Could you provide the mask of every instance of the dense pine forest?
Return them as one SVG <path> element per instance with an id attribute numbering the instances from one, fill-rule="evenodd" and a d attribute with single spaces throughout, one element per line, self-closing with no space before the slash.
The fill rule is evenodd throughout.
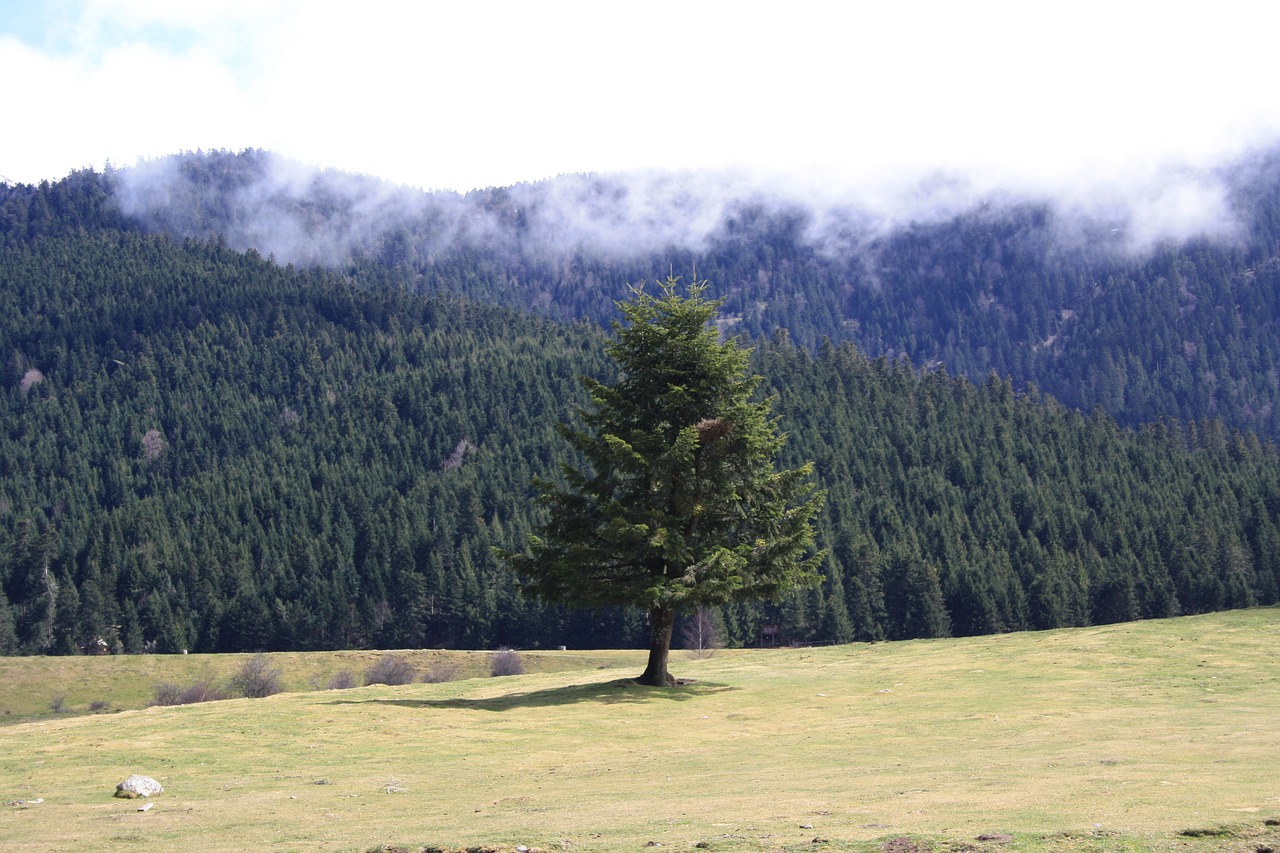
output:
<path id="1" fill-rule="evenodd" d="M 661 279 L 673 271 L 710 280 L 720 289 L 725 327 L 760 339 L 782 329 L 804 347 L 849 340 L 870 356 L 906 357 L 918 366 L 937 365 L 981 383 L 991 371 L 1087 411 L 1099 405 L 1128 427 L 1167 417 L 1185 421 L 1219 418 L 1228 426 L 1280 439 L 1280 158 L 1270 151 L 1199 178 L 1220 191 L 1222 209 L 1203 237 L 1196 230 L 1166 241 L 1128 211 L 1110 206 L 1076 209 L 1048 200 L 999 196 L 950 216 L 931 211 L 929 204 L 891 224 L 857 207 L 810 208 L 759 191 L 689 179 L 582 176 L 468 193 L 420 193 L 349 175 L 304 170 L 268 153 L 253 152 L 180 156 L 97 177 L 135 225 L 151 231 L 227 242 L 301 265 L 321 263 L 364 281 L 390 282 L 423 293 L 447 291 L 564 320 L 611 318 L 621 283 Z"/>
<path id="2" fill-rule="evenodd" d="M 517 545 L 533 525 L 530 478 L 553 475 L 568 451 L 554 429 L 583 397 L 577 377 L 609 375 L 601 325 L 629 283 L 694 268 L 724 298 L 723 329 L 746 335 L 789 437 L 784 465 L 812 459 L 829 500 L 817 536 L 829 553 L 823 587 L 774 602 L 730 607 L 716 614 L 728 643 L 755 644 L 768 624 L 781 642 L 833 642 L 1010 631 L 1195 613 L 1280 600 L 1280 454 L 1270 440 L 1277 434 L 1277 186 L 1259 166 L 1235 185 L 1250 233 L 1235 242 L 1163 245 L 1140 257 L 1105 244 L 1069 250 L 1051 244 L 1051 211 L 1026 203 L 866 239 L 857 257 L 833 254 L 806 237 L 805 213 L 742 203 L 697 246 L 655 244 L 639 254 L 549 240 L 543 229 L 551 185 L 417 199 L 365 179 L 324 175 L 262 191 L 274 157 L 249 153 L 186 156 L 128 173 L 83 171 L 51 184 L 0 187 L 0 653 L 639 644 L 644 617 L 631 611 L 568 612 L 525 599 L 491 551 Z M 572 179 L 598 195 L 622 192 L 615 184 Z"/>

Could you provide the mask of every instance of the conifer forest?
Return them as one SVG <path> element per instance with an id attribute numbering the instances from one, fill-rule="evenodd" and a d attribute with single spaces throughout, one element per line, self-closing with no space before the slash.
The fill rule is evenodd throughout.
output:
<path id="1" fill-rule="evenodd" d="M 602 226 L 584 236 L 560 225 L 570 209 L 598 224 L 630 190 L 622 179 L 584 176 L 470 193 L 423 193 L 323 171 L 302 182 L 271 182 L 280 158 L 253 150 L 186 154 L 125 169 L 85 170 L 40 185 L 0 184 L 0 654 L 154 653 L 359 648 L 621 647 L 646 643 L 646 613 L 624 607 L 572 610 L 528 597 L 495 552 L 521 547 L 541 521 L 533 483 L 577 461 L 558 431 L 588 399 L 581 377 L 612 378 L 606 343 L 628 285 L 674 276 L 708 281 L 723 336 L 739 335 L 786 439 L 778 460 L 787 469 L 810 463 L 826 499 L 815 523 L 823 583 L 773 600 L 724 604 L 712 616 L 726 644 L 827 643 L 984 634 L 1155 618 L 1280 602 L 1280 155 L 1255 157 L 1224 174 L 1238 228 L 1230 235 L 1131 246 L 1121 221 L 1072 220 L 1048 203 L 1009 201 L 884 229 L 754 197 L 732 202 L 696 240 L 655 225 L 634 244 Z"/>

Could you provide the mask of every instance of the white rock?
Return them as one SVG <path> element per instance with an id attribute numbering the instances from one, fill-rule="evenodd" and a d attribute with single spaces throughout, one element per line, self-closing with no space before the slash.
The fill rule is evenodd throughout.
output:
<path id="1" fill-rule="evenodd" d="M 135 773 L 117 785 L 115 796 L 122 798 L 134 798 L 154 796 L 163 792 L 163 787 L 153 778 Z"/>

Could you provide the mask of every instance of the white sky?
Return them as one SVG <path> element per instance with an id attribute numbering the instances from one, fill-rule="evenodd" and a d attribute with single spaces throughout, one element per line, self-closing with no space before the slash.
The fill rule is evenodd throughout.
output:
<path id="1" fill-rule="evenodd" d="M 12 181 L 53 180 L 81 167 L 123 166 L 184 150 L 266 148 L 310 164 L 365 173 L 428 189 L 503 185 L 573 172 L 666 168 L 743 167 L 826 188 L 919 178 L 939 169 L 964 173 L 978 184 L 1050 190 L 1133 179 L 1172 162 L 1201 167 L 1280 137 L 1276 50 L 1280 5 L 1273 2 L 974 2 L 664 2 L 484 2 L 291 2 L 287 0 L 0 0 L 0 100 L 5 127 L 0 134 L 0 175 Z"/>

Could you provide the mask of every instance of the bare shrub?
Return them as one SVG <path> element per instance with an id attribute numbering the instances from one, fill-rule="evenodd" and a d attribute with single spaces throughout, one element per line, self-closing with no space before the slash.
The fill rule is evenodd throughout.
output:
<path id="1" fill-rule="evenodd" d="M 180 704 L 182 691 L 181 687 L 175 683 L 171 682 L 160 682 L 153 687 L 153 697 L 150 704 L 154 706 L 170 706 Z"/>
<path id="2" fill-rule="evenodd" d="M 461 466 L 467 454 L 476 452 L 479 448 L 464 437 L 455 447 L 453 451 L 441 464 L 441 469 L 445 471 L 455 470 Z"/>
<path id="3" fill-rule="evenodd" d="M 50 707 L 53 713 L 62 713 L 67 710 L 65 703 L 66 698 L 65 695 L 60 694 L 51 698 Z"/>
<path id="4" fill-rule="evenodd" d="M 440 661 L 430 665 L 424 674 L 422 679 L 423 683 L 442 683 L 454 680 L 458 677 L 460 670 L 459 665 L 451 661 Z"/>
<path id="5" fill-rule="evenodd" d="M 502 647 L 494 654 L 491 661 L 491 676 L 496 677 L 518 675 L 524 674 L 525 670 L 520 655 L 510 648 Z"/>
<path id="6" fill-rule="evenodd" d="M 282 692 L 281 671 L 272 665 L 267 655 L 259 653 L 244 662 L 230 681 L 231 688 L 249 698 L 261 698 Z"/>
<path id="7" fill-rule="evenodd" d="M 327 683 L 326 689 L 335 690 L 351 689 L 358 686 L 354 674 L 349 670 L 342 670 L 331 677 Z"/>
<path id="8" fill-rule="evenodd" d="M 198 680 L 183 690 L 180 695 L 180 704 L 190 704 L 211 701 L 218 701 L 228 699 L 229 695 L 214 684 L 212 678 L 207 677 Z"/>
<path id="9" fill-rule="evenodd" d="M 38 368 L 31 368 L 24 373 L 19 383 L 19 387 L 20 393 L 25 397 L 33 387 L 44 381 L 45 375 Z"/>
<path id="10" fill-rule="evenodd" d="M 396 685 L 409 684 L 416 680 L 417 674 L 411 664 L 403 658 L 395 655 L 385 655 L 365 672 L 365 685 L 379 684 Z"/>
<path id="11" fill-rule="evenodd" d="M 152 429 L 147 431 L 141 439 L 142 457 L 145 462 L 152 463 L 163 457 L 167 449 L 167 442 L 163 434 L 157 429 Z"/>
<path id="12" fill-rule="evenodd" d="M 722 646 L 721 631 L 715 612 L 706 607 L 699 607 L 685 623 L 682 631 L 683 645 L 691 658 L 699 659 L 711 657 Z"/>
<path id="13" fill-rule="evenodd" d="M 174 682 L 160 682 L 153 687 L 153 698 L 150 704 L 154 706 L 169 706 L 227 699 L 227 693 L 216 686 L 211 678 L 205 676 L 184 688 Z"/>
<path id="14" fill-rule="evenodd" d="M 109 708 L 109 702 L 102 700 L 94 700 L 89 705 L 89 711 L 95 713 L 104 711 Z"/>

